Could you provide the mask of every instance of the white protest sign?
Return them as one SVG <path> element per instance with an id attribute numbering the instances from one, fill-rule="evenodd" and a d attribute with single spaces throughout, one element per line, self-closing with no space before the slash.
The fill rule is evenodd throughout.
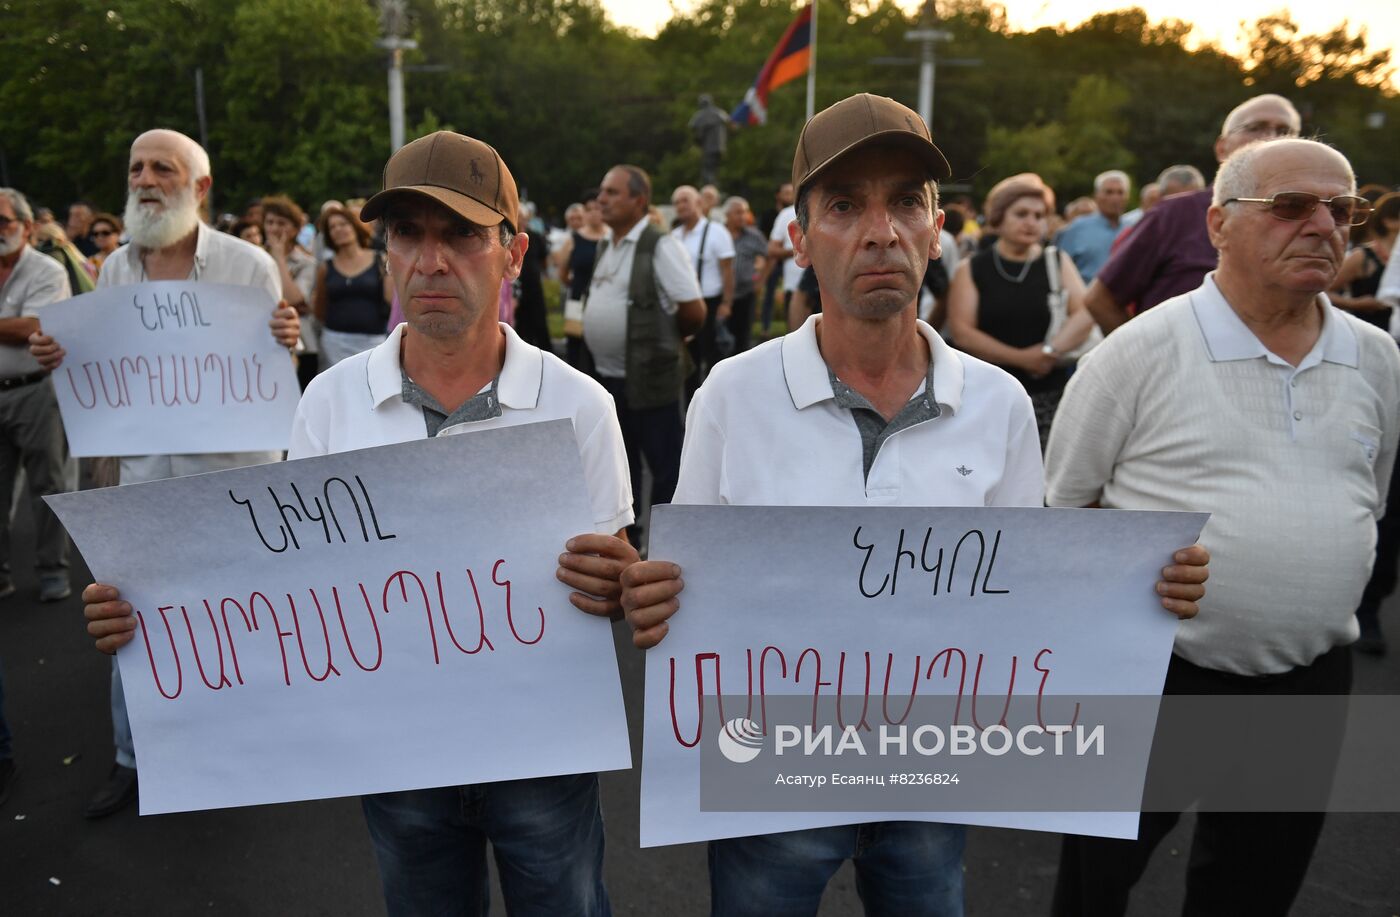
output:
<path id="1" fill-rule="evenodd" d="M 654 510 L 650 556 L 679 563 L 686 584 L 666 638 L 647 655 L 640 843 L 651 846 L 892 819 L 950 822 L 1134 837 L 1155 714 L 1178 621 L 1161 608 L 1153 586 L 1173 553 L 1197 539 L 1206 515 L 1064 509 L 714 506 L 665 506 Z M 1118 810 L 1086 810 L 1042 793 L 1033 810 L 1017 809 L 1051 769 L 1096 801 L 1101 778 Z M 1103 759 L 1104 730 L 1085 732 L 1096 705 L 1073 700 L 1091 696 L 1103 706 L 1128 700 L 1128 729 L 1108 728 Z M 940 731 L 917 719 L 930 703 L 952 711 L 953 724 Z M 960 750 L 958 729 L 981 741 L 1029 742 L 1008 749 L 973 743 Z M 1048 726 L 1073 726 L 1058 750 Z"/>
<path id="2" fill-rule="evenodd" d="M 292 360 L 269 331 L 273 305 L 263 290 L 245 286 L 196 282 L 160 281 L 98 290 L 48 306 L 41 316 L 41 326 L 67 353 L 52 377 L 72 455 L 106 456 L 284 450 L 289 444 L 291 424 L 300 393 Z"/>
<path id="3" fill-rule="evenodd" d="M 626 768 L 631 761 L 610 622 L 575 610 L 554 573 L 566 539 L 593 529 L 581 466 L 570 422 L 554 421 L 48 498 L 99 581 L 116 585 L 138 614 L 138 634 L 118 655 L 139 766 L 142 814 L 288 801 Z"/>

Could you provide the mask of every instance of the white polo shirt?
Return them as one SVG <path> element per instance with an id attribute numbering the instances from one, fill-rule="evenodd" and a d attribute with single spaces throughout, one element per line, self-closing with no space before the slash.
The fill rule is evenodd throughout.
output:
<path id="1" fill-rule="evenodd" d="M 437 435 L 451 435 L 558 419 L 572 421 L 581 458 L 596 532 L 612 535 L 633 522 L 629 472 L 613 399 L 598 383 L 556 358 L 521 340 L 510 326 L 501 323 L 507 348 L 496 391 L 501 410 L 499 416 L 442 427 Z M 340 362 L 314 378 L 304 393 L 295 414 L 289 460 L 428 438 L 422 408 L 404 401 L 400 347 L 405 325 L 400 324 L 381 345 Z"/>
<path id="2" fill-rule="evenodd" d="M 781 242 L 785 250 L 791 254 L 793 248 L 788 227 L 796 218 L 795 206 L 790 205 L 779 212 L 775 220 L 770 236 L 770 241 L 776 241 Z M 789 293 L 796 290 L 804 269 L 796 265 L 795 261 L 791 256 L 782 261 L 783 273 L 783 288 Z"/>
<path id="3" fill-rule="evenodd" d="M 682 225 L 676 227 L 671 233 L 685 248 L 693 265 L 698 265 L 699 283 L 702 296 L 707 299 L 719 296 L 723 293 L 723 280 L 720 268 L 720 260 L 733 260 L 735 256 L 733 240 L 727 229 L 721 224 L 703 218 L 689 231 Z"/>
<path id="4" fill-rule="evenodd" d="M 620 240 L 611 240 L 594 270 L 585 306 L 583 336 L 593 358 L 598 375 L 610 378 L 626 378 L 626 360 L 627 315 L 631 273 L 637 242 L 647 223 L 644 217 Z M 679 303 L 702 299 L 694 266 L 682 245 L 672 236 L 664 235 L 658 240 L 653 259 L 653 270 L 663 310 L 673 315 Z"/>
<path id="5" fill-rule="evenodd" d="M 1202 667 L 1248 675 L 1272 674 L 1310 663 L 1324 652 L 1357 639 L 1354 612 L 1372 567 L 1376 519 L 1382 515 L 1400 427 L 1400 351 L 1384 332 L 1319 300 L 1324 320 L 1318 341 L 1296 368 L 1266 349 L 1225 300 L 1211 273 L 1199 289 L 1167 301 L 1116 330 L 1076 369 L 1057 411 L 1046 454 L 1049 504 L 1080 507 L 1096 501 L 1113 508 L 1210 512 L 1201 541 L 1212 553 L 1210 578 L 1198 617 L 1180 623 L 1175 652 Z"/>
<path id="6" fill-rule="evenodd" d="M 281 294 L 280 276 L 274 261 L 267 252 L 233 235 L 216 231 L 201 222 L 197 226 L 196 252 L 188 280 L 249 286 L 264 290 L 268 296 L 268 319 Z M 120 480 L 122 484 L 138 483 L 280 461 L 280 451 L 252 451 L 219 453 L 133 456 L 121 457 Z M 104 260 L 97 283 L 99 289 L 147 282 L 140 246 L 130 243 L 119 248 Z"/>
<path id="7" fill-rule="evenodd" d="M 64 268 L 57 260 L 24 243 L 19 251 L 19 255 L 8 278 L 0 289 L 0 318 L 39 317 L 44 307 L 71 296 L 69 280 Z M 19 377 L 39 372 L 42 367 L 29 352 L 27 344 L 0 344 L 0 379 Z"/>
<path id="8" fill-rule="evenodd" d="M 894 433 L 882 445 L 865 477 L 862 438 L 850 409 L 839 407 L 815 334 L 822 315 L 813 315 L 799 330 L 717 364 L 695 397 L 689 411 L 678 486 L 673 501 L 679 504 L 968 506 L 1042 506 L 1043 476 L 1038 437 L 1031 402 L 1020 384 L 1002 369 L 952 349 L 925 322 L 916 323 L 932 354 L 933 393 L 940 415 Z M 930 397 L 923 386 L 916 397 Z"/>

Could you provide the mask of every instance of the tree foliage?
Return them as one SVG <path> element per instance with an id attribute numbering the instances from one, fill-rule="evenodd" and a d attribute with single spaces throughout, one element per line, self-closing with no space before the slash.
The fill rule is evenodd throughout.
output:
<path id="1" fill-rule="evenodd" d="M 126 149 L 137 132 L 163 125 L 200 137 L 194 82 L 201 68 L 217 208 L 235 209 L 250 196 L 284 191 L 308 204 L 375 191 L 388 149 L 386 62 L 373 0 L 0 0 L 0 165 L 10 182 L 53 207 L 84 196 L 112 209 L 123 202 Z M 984 0 L 944 0 L 940 27 L 953 35 L 938 53 L 979 62 L 974 66 L 939 66 L 932 128 L 960 183 L 980 192 L 1011 171 L 1039 171 L 1065 198 L 1087 191 L 1094 173 L 1123 167 L 1143 181 L 1179 161 L 1213 172 L 1212 143 L 1225 112 L 1250 95 L 1272 90 L 1293 99 L 1304 115 L 1305 130 L 1339 146 L 1366 181 L 1400 182 L 1400 110 L 1389 53 L 1371 48 L 1365 31 L 1344 23 L 1322 34 L 1307 35 L 1283 13 L 1256 22 L 1242 60 L 1211 46 L 1187 47 L 1188 24 L 1172 19 L 1154 23 L 1140 8 L 1097 14 L 1077 27 L 1013 32 L 1001 7 Z M 409 136 L 449 126 L 488 140 L 500 150 L 529 196 L 559 210 L 614 163 L 631 161 L 653 172 L 659 192 L 698 176 L 699 156 L 684 128 L 702 92 L 734 108 L 800 5 L 798 0 L 706 0 L 671 19 L 654 39 L 639 36 L 610 22 L 599 0 L 408 0 L 410 33 L 420 48 L 405 55 Z M 918 23 L 893 0 L 819 0 L 818 108 L 859 90 L 889 95 L 913 106 L 917 99 L 917 67 L 886 61 L 918 56 L 905 34 Z M 726 191 L 747 194 L 760 208 L 787 174 L 806 105 L 800 80 L 772 93 L 768 125 L 734 132 L 719 176 Z"/>

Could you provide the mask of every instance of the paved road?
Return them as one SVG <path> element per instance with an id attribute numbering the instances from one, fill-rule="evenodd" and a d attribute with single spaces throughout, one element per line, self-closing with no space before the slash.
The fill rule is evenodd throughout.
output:
<path id="1" fill-rule="evenodd" d="M 16 531 L 18 595 L 0 603 L 0 658 L 3 662 L 7 713 L 14 732 L 21 771 L 12 799 L 0 810 L 0 913 L 8 917 L 90 915 L 378 915 L 383 913 L 370 846 L 354 799 L 139 818 L 133 808 L 96 823 L 84 821 L 79 812 L 112 763 L 107 704 L 108 661 L 94 651 L 82 631 L 79 600 L 41 607 L 33 597 L 37 587 L 29 567 L 27 524 L 22 514 Z M 1400 815 L 1335 815 L 1330 817 L 1295 915 L 1303 917 L 1400 917 Z M 636 771 L 603 775 L 608 832 L 607 880 L 619 915 L 704 915 L 708 909 L 704 847 L 696 845 L 639 851 Z M 1053 880 L 1059 838 L 1031 832 L 973 829 L 966 860 L 969 916 L 1044 915 Z M 1189 818 L 1164 843 L 1134 898 L 1133 917 L 1165 917 L 1179 913 Z M 634 760 L 640 761 L 642 659 L 618 628 L 618 654 L 634 740 Z M 1386 660 L 1357 659 L 1357 692 L 1400 694 L 1399 654 Z M 860 914 L 849 865 L 833 881 L 822 904 L 822 917 Z M 1386 615 L 1393 633 L 1400 634 L 1400 614 L 1393 605 Z M 88 581 L 80 560 L 74 572 L 74 584 Z"/>

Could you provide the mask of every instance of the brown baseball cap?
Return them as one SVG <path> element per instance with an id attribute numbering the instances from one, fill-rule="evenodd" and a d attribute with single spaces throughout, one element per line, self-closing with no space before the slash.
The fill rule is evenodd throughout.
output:
<path id="1" fill-rule="evenodd" d="M 435 200 L 465 219 L 482 226 L 496 226 L 504 220 L 513 231 L 518 229 L 519 199 L 515 181 L 498 152 L 486 143 L 454 132 L 439 131 L 409 142 L 390 157 L 384 169 L 382 190 L 367 201 L 360 212 L 364 221 L 379 218 L 393 197 L 415 195 Z"/>
<path id="2" fill-rule="evenodd" d="M 824 169 L 842 156 L 873 143 L 900 145 L 914 152 L 926 165 L 930 178 L 941 179 L 951 175 L 951 170 L 945 158 L 933 143 L 926 124 L 917 113 L 893 99 L 862 92 L 838 102 L 815 115 L 803 128 L 794 156 L 792 182 L 797 194 Z"/>

